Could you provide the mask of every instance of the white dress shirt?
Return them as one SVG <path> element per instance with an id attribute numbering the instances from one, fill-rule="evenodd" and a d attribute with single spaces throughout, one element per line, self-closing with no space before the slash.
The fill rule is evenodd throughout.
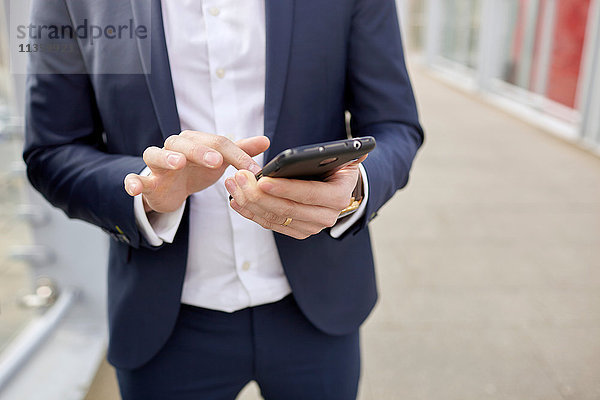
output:
<path id="1" fill-rule="evenodd" d="M 265 17 L 264 0 L 162 0 L 162 13 L 176 102 L 182 129 L 196 130 L 227 136 L 234 141 L 244 138 L 264 134 L 265 63 Z M 190 227 L 187 266 L 181 301 L 187 304 L 228 312 L 279 300 L 291 292 L 281 262 L 272 232 L 241 216 L 230 207 L 224 179 L 235 174 L 235 168 L 229 167 L 221 178 L 212 186 L 190 197 Z M 145 215 L 141 195 L 133 199 L 136 219 L 141 232 L 152 246 L 172 242 L 182 217 L 184 206 L 173 213 Z M 357 212 L 332 228 L 332 236 L 338 237 L 363 214 L 367 199 L 365 198 Z M 368 185 L 365 172 L 361 165 L 366 196 Z M 261 154 L 255 158 L 259 166 L 265 163 Z"/>

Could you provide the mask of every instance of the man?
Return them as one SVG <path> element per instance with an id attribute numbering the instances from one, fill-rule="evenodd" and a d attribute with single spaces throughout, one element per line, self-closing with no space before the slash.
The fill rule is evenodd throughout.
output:
<path id="1" fill-rule="evenodd" d="M 233 399 L 249 380 L 257 381 L 266 399 L 355 399 L 360 369 L 359 328 L 376 302 L 374 267 L 367 224 L 395 191 L 406 185 L 411 164 L 423 138 L 405 66 L 394 0 L 131 0 L 127 1 L 33 0 L 32 23 L 38 26 L 98 27 L 106 35 L 61 35 L 60 44 L 71 51 L 43 51 L 32 56 L 28 85 L 27 140 L 24 154 L 31 184 L 71 217 L 86 220 L 106 230 L 112 237 L 109 264 L 109 361 L 116 367 L 123 399 Z M 254 175 L 266 161 L 288 147 L 346 138 L 345 110 L 351 113 L 351 135 L 376 137 L 377 147 L 366 160 L 360 159 L 323 182 L 265 178 L 257 182 Z M 348 204 L 354 191 L 364 198 L 359 209 L 347 218 L 336 218 Z"/>

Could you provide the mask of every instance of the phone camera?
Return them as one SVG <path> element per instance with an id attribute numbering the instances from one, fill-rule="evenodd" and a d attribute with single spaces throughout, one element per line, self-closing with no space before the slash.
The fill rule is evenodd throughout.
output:
<path id="1" fill-rule="evenodd" d="M 360 149 L 362 145 L 360 141 L 356 140 L 353 143 L 353 145 L 354 149 L 358 150 Z"/>

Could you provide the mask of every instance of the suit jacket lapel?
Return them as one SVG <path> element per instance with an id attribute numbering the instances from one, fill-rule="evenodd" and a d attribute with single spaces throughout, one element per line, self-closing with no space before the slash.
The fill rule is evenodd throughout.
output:
<path id="1" fill-rule="evenodd" d="M 138 39 L 138 48 L 149 91 L 160 128 L 164 138 L 180 132 L 180 127 L 167 50 L 161 8 L 161 0 L 130 0 L 134 19 L 136 26 L 145 25 L 149 33 L 146 39 Z"/>
<path id="2" fill-rule="evenodd" d="M 275 132 L 283 98 L 290 54 L 293 26 L 294 0 L 265 0 L 266 18 L 266 76 L 265 99 L 265 113 L 264 117 L 265 131 L 265 135 L 272 139 Z"/>

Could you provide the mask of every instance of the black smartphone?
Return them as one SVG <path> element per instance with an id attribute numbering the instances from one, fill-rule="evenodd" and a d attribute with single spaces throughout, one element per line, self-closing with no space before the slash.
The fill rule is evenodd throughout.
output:
<path id="1" fill-rule="evenodd" d="M 376 140 L 370 136 L 362 137 L 307 145 L 288 149 L 280 153 L 269 162 L 263 168 L 256 176 L 257 180 L 264 176 L 283 178 L 289 178 L 309 180 L 322 180 L 353 161 L 368 153 L 376 147 Z"/>

